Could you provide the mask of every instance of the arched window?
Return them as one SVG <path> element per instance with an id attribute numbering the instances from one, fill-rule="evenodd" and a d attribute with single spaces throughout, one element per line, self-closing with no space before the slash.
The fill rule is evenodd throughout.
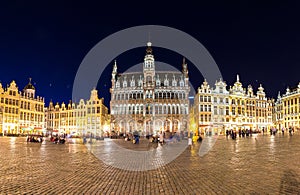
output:
<path id="1" fill-rule="evenodd" d="M 138 86 L 141 87 L 142 87 L 142 82 L 141 78 L 138 82 Z"/>
<path id="2" fill-rule="evenodd" d="M 147 76 L 146 82 L 148 83 L 152 81 L 151 76 Z"/>
<path id="3" fill-rule="evenodd" d="M 117 104 L 115 107 L 115 113 L 118 114 L 119 114 L 119 108 Z"/>
<path id="4" fill-rule="evenodd" d="M 156 80 L 156 85 L 159 86 L 161 85 L 161 82 L 159 78 Z"/>
<path id="5" fill-rule="evenodd" d="M 169 81 L 170 80 L 166 79 L 164 81 L 164 86 L 169 86 Z"/>
<path id="6" fill-rule="evenodd" d="M 159 107 L 159 112 L 157 113 L 162 114 L 163 114 L 163 107 L 161 103 L 158 107 Z"/>
<path id="7" fill-rule="evenodd" d="M 185 113 L 184 110 L 185 112 L 184 105 L 181 105 L 181 114 L 185 114 Z"/>
<path id="8" fill-rule="evenodd" d="M 143 114 L 143 105 L 140 105 L 140 114 Z"/>
<path id="9" fill-rule="evenodd" d="M 174 78 L 172 81 L 172 86 L 175 87 L 177 86 L 177 82 Z"/>

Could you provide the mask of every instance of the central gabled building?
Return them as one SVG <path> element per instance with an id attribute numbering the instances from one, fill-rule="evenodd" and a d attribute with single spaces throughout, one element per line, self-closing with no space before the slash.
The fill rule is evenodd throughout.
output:
<path id="1" fill-rule="evenodd" d="M 187 64 L 183 60 L 182 68 L 182 72 L 176 71 L 157 71 L 155 68 L 155 62 L 150 42 L 148 42 L 142 72 L 128 73 L 121 74 L 117 72 L 117 66 L 116 61 L 113 67 L 112 76 L 112 86 L 110 90 L 111 94 L 111 100 L 110 104 L 111 114 L 111 130 L 121 133 L 125 133 L 137 131 L 144 135 L 153 134 L 164 131 L 175 132 L 188 131 L 188 125 L 189 101 L 188 97 L 190 89 Z"/>

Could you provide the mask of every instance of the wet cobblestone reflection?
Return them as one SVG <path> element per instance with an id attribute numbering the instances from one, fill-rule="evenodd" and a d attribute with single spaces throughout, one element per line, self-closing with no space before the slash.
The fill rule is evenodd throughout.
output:
<path id="1" fill-rule="evenodd" d="M 27 143 L 24 138 L 16 138 L 0 137 L 0 160 L 1 164 L 0 171 L 0 194 L 121 194 L 215 194 L 219 193 L 226 194 L 299 194 L 300 190 L 300 135 L 296 134 L 291 137 L 287 135 L 283 136 L 255 135 L 249 138 L 238 138 L 234 140 L 222 136 L 218 137 L 216 143 L 206 155 L 199 157 L 199 150 L 200 144 L 194 144 L 191 150 L 187 149 L 176 159 L 170 163 L 154 170 L 144 171 L 131 171 L 119 169 L 105 164 L 100 160 L 86 147 L 80 141 L 67 143 L 63 145 L 53 144 L 49 142 L 40 143 Z M 121 146 L 125 143 L 129 152 L 137 146 L 119 141 L 113 141 Z M 112 151 L 108 149 L 102 151 L 109 159 Z M 130 166 L 130 158 L 124 160 Z M 104 141 L 99 141 L 92 148 Z M 153 163 L 162 163 L 158 160 Z M 142 146 L 137 150 L 143 150 Z M 140 161 L 145 162 L 147 158 Z"/>

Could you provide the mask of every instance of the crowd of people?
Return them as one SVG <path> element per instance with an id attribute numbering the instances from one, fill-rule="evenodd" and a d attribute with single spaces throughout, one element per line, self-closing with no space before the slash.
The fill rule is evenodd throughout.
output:
<path id="1" fill-rule="evenodd" d="M 286 128 L 282 127 L 281 132 L 283 136 L 287 130 L 291 136 L 293 135 L 295 130 L 294 127 L 292 127 Z M 271 127 L 269 131 L 270 135 L 275 135 L 280 131 L 274 127 Z"/>
<path id="2" fill-rule="evenodd" d="M 26 139 L 27 141 L 27 142 L 42 143 L 43 141 L 43 137 L 38 135 L 28 135 Z"/>
<path id="3" fill-rule="evenodd" d="M 161 131 L 160 133 L 153 135 L 147 135 L 146 138 L 149 139 L 150 142 L 154 143 L 158 143 L 162 144 L 169 143 L 177 142 L 181 140 L 183 136 L 182 134 L 179 134 L 175 132 L 166 131 L 164 132 Z"/>
<path id="4" fill-rule="evenodd" d="M 156 134 L 148 134 L 144 137 L 147 139 L 152 143 L 158 143 L 162 144 L 174 142 L 180 141 L 183 137 L 183 135 L 178 134 L 175 132 L 166 131 L 164 132 L 160 131 L 162 132 L 160 132 Z M 123 137 L 125 141 L 131 141 L 135 144 L 139 144 L 139 143 L 141 136 L 137 133 L 126 133 L 128 134 L 123 134 Z"/>
<path id="5" fill-rule="evenodd" d="M 232 130 L 226 130 L 226 137 L 231 137 L 232 139 L 236 139 L 238 134 L 239 137 L 247 137 L 252 136 L 253 132 L 251 129 L 244 129 L 234 130 L 230 129 Z M 283 127 L 281 130 L 281 134 L 284 135 L 287 130 L 289 133 L 289 135 L 293 135 L 294 133 L 294 128 L 292 127 L 290 127 L 287 129 Z M 270 136 L 271 135 L 275 135 L 280 131 L 274 127 L 273 127 L 269 129 Z M 266 131 L 264 127 L 262 130 L 262 134 L 264 135 Z"/>
<path id="6" fill-rule="evenodd" d="M 123 134 L 125 142 L 126 141 L 132 141 L 133 144 L 139 144 L 140 138 L 139 134 L 137 133 L 134 134 L 130 133 L 128 134 Z"/>
<path id="7" fill-rule="evenodd" d="M 50 142 L 54 143 L 55 144 L 64 144 L 65 142 L 65 136 L 51 136 L 50 138 Z"/>
<path id="8" fill-rule="evenodd" d="M 233 129 L 229 130 L 226 130 L 226 137 L 230 136 L 232 139 L 236 139 L 237 137 L 237 133 L 239 136 L 240 137 L 247 137 L 252 136 L 253 132 L 251 129 L 239 129 L 238 132 L 236 130 L 232 130 Z"/>

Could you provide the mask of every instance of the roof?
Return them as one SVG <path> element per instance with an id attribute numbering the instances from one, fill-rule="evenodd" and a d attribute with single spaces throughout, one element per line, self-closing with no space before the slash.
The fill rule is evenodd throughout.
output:
<path id="1" fill-rule="evenodd" d="M 30 89 L 35 90 L 35 88 L 32 84 L 31 82 L 31 78 L 29 78 L 29 82 L 24 88 L 24 90 Z"/>
<path id="2" fill-rule="evenodd" d="M 177 79 L 181 77 L 182 75 L 183 74 L 179 71 L 155 71 L 155 78 L 159 77 L 160 79 L 164 79 L 167 74 L 168 79 L 173 79 L 173 76 L 177 77 L 175 78 Z M 131 80 L 133 76 L 135 80 L 138 79 L 142 78 L 142 80 L 144 76 L 143 72 L 127 72 L 123 73 L 119 73 L 118 78 L 119 79 L 121 78 L 122 80 L 125 78 Z"/>

